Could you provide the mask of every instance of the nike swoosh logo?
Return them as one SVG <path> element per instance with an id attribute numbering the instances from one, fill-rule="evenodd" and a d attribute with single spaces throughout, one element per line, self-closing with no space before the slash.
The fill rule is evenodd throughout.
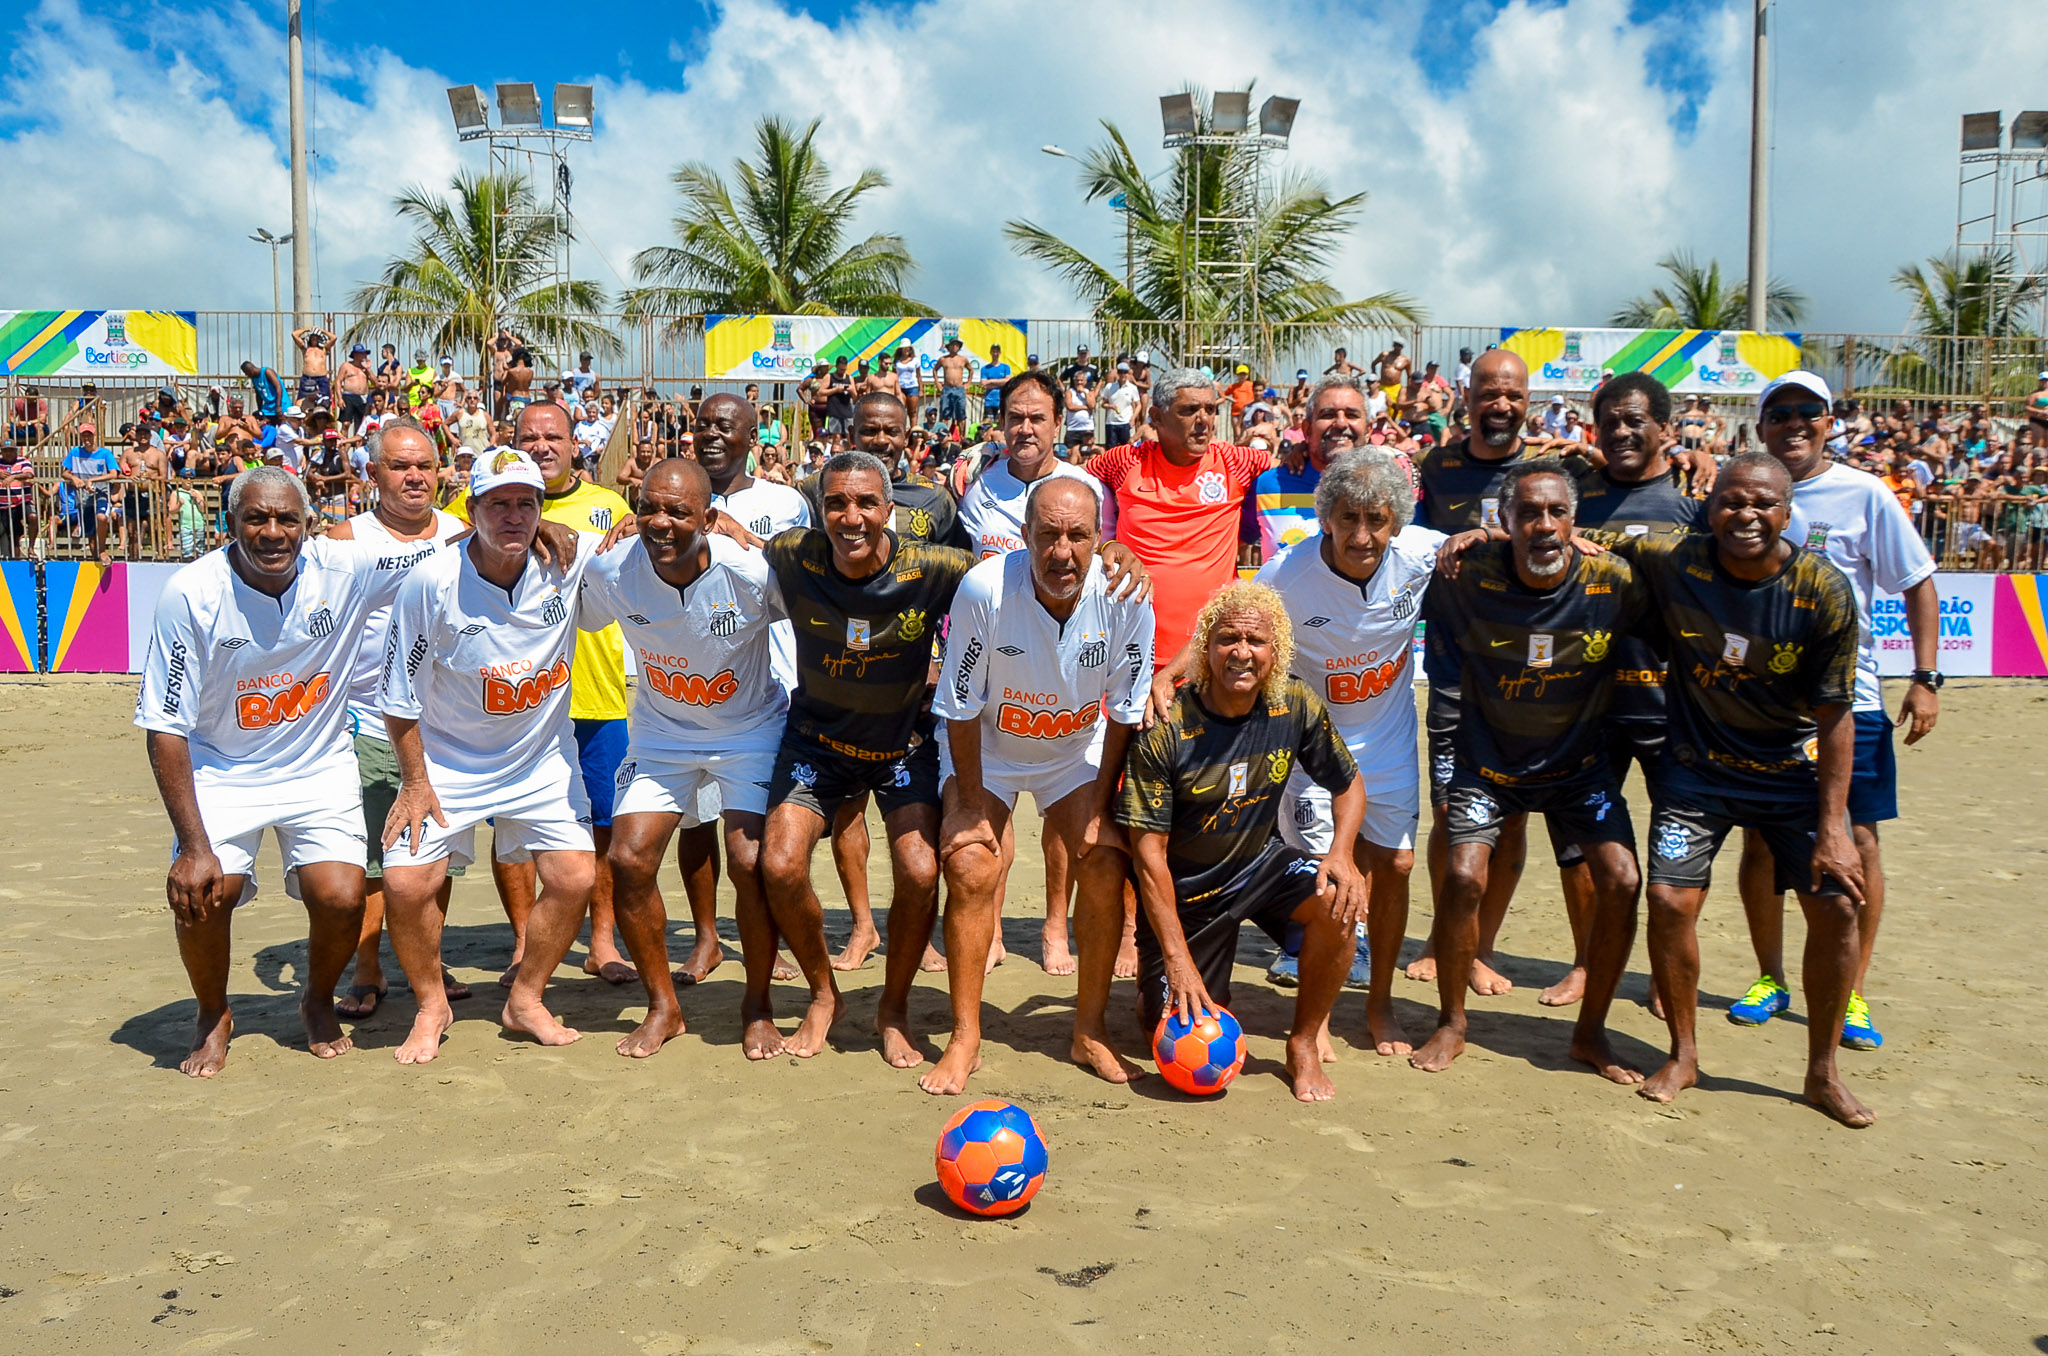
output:
<path id="1" fill-rule="evenodd" d="M 1681 630 L 1680 635 L 1683 638 L 1703 638 L 1703 633 L 1686 632 Z"/>
<path id="2" fill-rule="evenodd" d="M 1191 794 L 1203 794 L 1213 789 L 1218 783 L 1213 783 L 1205 787 L 1195 787 L 1191 789 Z"/>
<path id="3" fill-rule="evenodd" d="M 1498 640 L 1491 642 L 1492 647 L 1496 648 L 1513 645 L 1516 642 L 1512 639 L 1507 640 Z"/>
<path id="4" fill-rule="evenodd" d="M 1471 501 L 1448 501 L 1446 504 L 1447 511 L 1454 512 L 1468 505 Z"/>
<path id="5" fill-rule="evenodd" d="M 814 617 L 810 619 L 810 624 L 830 629 L 834 627 L 834 623 L 831 621 Z"/>

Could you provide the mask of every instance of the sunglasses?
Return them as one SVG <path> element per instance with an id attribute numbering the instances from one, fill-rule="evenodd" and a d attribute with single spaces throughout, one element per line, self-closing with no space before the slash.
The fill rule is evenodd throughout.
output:
<path id="1" fill-rule="evenodd" d="M 1759 423 L 1764 426 L 1776 426 L 1794 422 L 1811 422 L 1827 416 L 1830 408 L 1825 402 L 1812 401 L 1775 405 L 1761 412 Z"/>

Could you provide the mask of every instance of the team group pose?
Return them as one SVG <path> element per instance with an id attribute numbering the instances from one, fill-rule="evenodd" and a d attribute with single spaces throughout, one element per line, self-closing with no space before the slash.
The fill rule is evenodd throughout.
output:
<path id="1" fill-rule="evenodd" d="M 1134 973 L 1140 1027 L 1229 1004 L 1239 925 L 1252 921 L 1285 949 L 1297 989 L 1285 1070 L 1297 1099 L 1332 1097 L 1330 1019 L 1351 971 L 1374 1052 L 1443 1073 L 1471 1040 L 1467 997 L 1508 987 L 1489 958 L 1521 870 L 1527 816 L 1545 816 L 1573 933 L 1571 968 L 1541 1001 L 1579 1007 L 1568 1053 L 1607 1079 L 1666 1102 L 1699 1080 L 1697 923 L 1717 850 L 1737 827 L 1747 840 L 1739 882 L 1763 975 L 1731 1016 L 1753 1026 L 1790 1005 L 1778 898 L 1793 890 L 1805 919 L 1806 1100 L 1851 1127 L 1875 1119 L 1842 1081 L 1835 1050 L 1879 1043 L 1864 997 L 1882 885 L 1876 825 L 1895 814 L 1889 719 L 1878 706 L 1869 614 L 1878 588 L 1905 593 L 1920 671 L 1900 720 L 1918 740 L 1937 717 L 1932 566 L 1882 483 L 1826 460 L 1829 393 L 1810 373 L 1779 377 L 1758 401 L 1765 450 L 1715 462 L 1679 447 L 1668 390 L 1641 373 L 1611 378 L 1593 397 L 1593 455 L 1560 459 L 1523 441 L 1529 375 L 1515 354 L 1494 350 L 1472 364 L 1468 435 L 1409 462 L 1367 443 L 1362 378 L 1330 375 L 1308 395 L 1310 446 L 1271 503 L 1301 516 L 1256 574 L 1190 599 L 1161 514 L 1140 503 L 1152 447 L 1098 476 L 1058 458 L 1061 388 L 1036 367 L 1008 379 L 998 397 L 1006 450 L 960 497 L 904 466 L 910 413 L 894 392 L 867 392 L 851 409 L 855 443 L 794 490 L 747 475 L 758 413 L 730 394 L 699 403 L 695 454 L 646 467 L 629 515 L 577 504 L 545 413 L 475 461 L 460 521 L 431 508 L 432 445 L 401 420 L 371 439 L 379 504 L 324 540 L 310 537 L 304 489 L 274 467 L 244 472 L 230 492 L 231 543 L 178 572 L 158 606 L 136 714 L 176 840 L 166 888 L 199 1015 L 187 1074 L 218 1074 L 233 1030 L 227 997 L 231 909 L 256 893 L 256 845 L 273 829 L 311 934 L 302 1016 L 313 1053 L 332 1059 L 386 994 L 375 955 L 384 926 L 417 1002 L 400 1063 L 434 1060 L 466 992 L 442 966 L 450 873 L 472 863 L 486 821 L 499 880 L 530 880 L 501 1023 L 547 1045 L 579 1039 L 546 1005 L 546 986 L 590 918 L 608 981 L 641 980 L 648 1011 L 617 1052 L 646 1059 L 686 1030 L 679 989 L 720 965 L 714 889 L 721 844 L 743 952 L 743 1054 L 818 1056 L 846 1010 L 836 975 L 883 941 L 861 909 L 847 951 L 832 954 L 811 872 L 821 838 L 865 904 L 866 801 L 879 810 L 892 876 L 876 1043 L 896 1069 L 927 1062 L 908 1002 L 919 967 L 946 969 L 953 1029 L 920 1087 L 957 1095 L 981 1067 L 983 976 L 1001 956 L 1000 921 L 1025 793 L 1038 811 L 1047 872 L 1044 969 L 1077 976 L 1071 1059 L 1112 1083 L 1142 1072 L 1110 1035 L 1112 980 Z M 1189 522 L 1217 522 L 1246 450 L 1208 444 L 1217 390 L 1200 372 L 1161 370 L 1151 416 L 1176 441 L 1159 466 L 1230 464 L 1189 479 Z M 1436 1027 L 1415 1038 L 1393 1009 L 1427 769 L 1433 928 L 1412 976 L 1437 982 Z M 1652 1000 L 1672 1034 L 1662 1067 L 1636 1069 L 1610 1044 L 1606 1022 L 1636 939 L 1646 885 Z M 620 737 L 571 713 L 579 669 L 605 656 L 605 636 L 639 675 Z M 698 940 L 672 972 L 657 872 L 675 843 Z M 1420 762 L 1411 651 L 1427 619 L 1429 757 Z M 772 981 L 800 976 L 810 993 L 792 1030 L 778 1023 Z M 1186 621 L 1165 628 L 1149 600 L 1157 577 Z M 1645 774 L 1647 816 L 1623 792 L 1632 764 Z M 353 954 L 356 980 L 339 1011 L 331 995 Z M 1118 497 L 1143 537 L 1117 540 Z M 944 885 L 943 959 L 930 947 Z"/>

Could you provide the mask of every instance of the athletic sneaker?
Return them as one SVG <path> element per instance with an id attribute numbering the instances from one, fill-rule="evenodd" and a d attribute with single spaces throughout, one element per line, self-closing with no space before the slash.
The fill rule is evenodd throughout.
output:
<path id="1" fill-rule="evenodd" d="M 1359 925 L 1354 958 L 1347 977 L 1346 986 L 1350 988 L 1368 988 L 1370 979 L 1371 954 L 1368 940 L 1364 934 L 1363 925 Z"/>
<path id="2" fill-rule="evenodd" d="M 1283 950 L 1270 965 L 1267 974 L 1269 981 L 1278 987 L 1289 988 L 1297 987 L 1299 983 L 1299 958 Z"/>
<path id="3" fill-rule="evenodd" d="M 1791 996 L 1788 989 L 1773 977 L 1765 975 L 1753 983 L 1742 998 L 1733 1004 L 1728 1011 L 1728 1019 L 1735 1024 L 1749 1026 L 1760 1026 L 1789 1009 Z"/>
<path id="4" fill-rule="evenodd" d="M 1873 1024 L 1868 1004 L 1860 994 L 1852 991 L 1843 1024 L 1841 1043 L 1844 1047 L 1857 1050 L 1873 1050 L 1882 1046 L 1884 1038 Z"/>

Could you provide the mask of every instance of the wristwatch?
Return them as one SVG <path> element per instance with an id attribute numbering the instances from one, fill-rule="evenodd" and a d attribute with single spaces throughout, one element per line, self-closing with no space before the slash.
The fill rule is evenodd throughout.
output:
<path id="1" fill-rule="evenodd" d="M 1940 671 L 1929 669 L 1915 669 L 1910 676 L 1910 681 L 1927 687 L 1938 692 L 1944 685 L 1945 677 Z"/>

